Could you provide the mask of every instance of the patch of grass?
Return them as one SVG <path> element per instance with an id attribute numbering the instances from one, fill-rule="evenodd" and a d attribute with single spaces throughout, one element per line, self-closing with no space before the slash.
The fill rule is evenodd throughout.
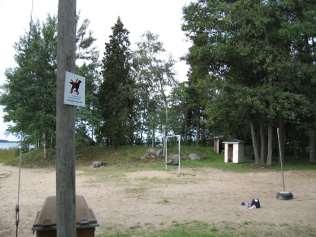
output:
<path id="1" fill-rule="evenodd" d="M 306 159 L 289 159 L 284 162 L 284 170 L 289 170 L 287 171 L 294 170 L 316 170 L 316 163 L 311 163 Z M 280 164 L 275 162 L 271 168 L 271 169 L 276 170 L 280 170 Z"/>
<path id="2" fill-rule="evenodd" d="M 47 167 L 55 165 L 55 151 L 51 149 L 52 150 L 48 150 L 48 157 L 47 159 L 43 159 L 44 155 L 42 150 L 32 150 L 26 153 L 22 153 L 22 167 L 32 168 L 39 167 Z M 11 149 L 7 150 L 0 150 L 0 163 L 2 163 L 6 165 L 17 166 L 19 165 L 19 160 L 20 158 L 18 149 Z"/>
<path id="3" fill-rule="evenodd" d="M 223 154 L 217 154 L 208 146 L 190 145 L 192 146 L 185 145 L 182 149 L 181 155 L 185 157 L 190 153 L 195 153 L 199 154 L 202 158 L 201 160 L 192 161 L 188 160 L 183 160 L 182 163 L 184 167 L 189 168 L 193 168 L 210 167 L 218 169 L 225 171 L 244 172 L 253 172 L 272 171 L 276 171 L 280 170 L 280 165 L 277 161 L 277 157 L 275 157 L 275 161 L 271 167 L 266 167 L 255 165 L 252 161 L 248 161 L 237 164 L 231 163 L 224 163 L 224 159 Z M 294 159 L 288 158 L 285 162 L 284 170 L 316 170 L 316 164 L 312 164 L 306 159 Z"/>
<path id="4" fill-rule="evenodd" d="M 154 160 L 142 160 L 140 159 L 145 153 L 148 147 L 142 146 L 122 146 L 116 149 L 115 148 L 99 146 L 91 146 L 77 149 L 78 164 L 83 166 L 90 165 L 92 161 L 99 160 L 97 161 L 102 161 L 106 162 L 110 166 L 114 166 L 118 168 L 131 169 L 143 168 L 150 167 L 157 168 L 161 166 L 162 168 L 162 164 Z"/>
<path id="5" fill-rule="evenodd" d="M 23 153 L 22 156 L 22 166 L 25 167 L 30 168 L 51 167 L 55 166 L 55 159 L 56 155 L 55 150 L 51 149 L 48 149 L 47 152 L 48 157 L 45 160 L 44 158 L 44 154 L 42 149 L 40 150 L 32 150 L 26 153 Z"/>
<path id="6" fill-rule="evenodd" d="M 155 237 L 225 237 L 232 236 L 223 232 L 219 232 L 214 226 L 198 222 L 192 222 L 194 223 L 182 224 L 175 224 L 171 227 L 167 229 L 157 230 L 152 230 L 144 228 L 138 227 L 140 228 L 131 228 L 128 230 L 115 232 L 99 235 L 97 236 L 100 237 Z"/>
<path id="7" fill-rule="evenodd" d="M 155 227 L 148 225 L 142 226 L 139 224 L 128 229 L 120 228 L 109 228 L 104 235 L 103 233 L 96 237 L 258 237 L 256 236 L 265 237 L 294 237 L 298 236 L 303 237 L 313 237 L 316 233 L 316 229 L 310 226 L 294 225 L 279 225 L 266 223 L 248 222 L 243 224 L 223 222 L 215 225 L 213 224 L 208 224 L 196 221 L 195 222 L 178 224 L 174 221 L 172 226 L 164 229 L 155 229 Z"/>
<path id="8" fill-rule="evenodd" d="M 104 169 L 94 169 L 92 173 L 102 173 L 105 171 L 111 173 L 111 169 L 115 169 L 116 171 L 121 170 L 120 173 L 144 170 L 164 170 L 164 159 L 150 159 L 142 160 L 140 159 L 146 152 L 150 148 L 143 145 L 136 146 L 121 146 L 116 149 L 102 146 L 85 146 L 77 147 L 76 151 L 77 165 L 80 169 L 89 171 L 86 167 L 91 165 L 92 161 L 103 161 L 107 163 L 107 167 Z M 216 168 L 224 171 L 245 172 L 277 171 L 281 168 L 277 162 L 270 168 L 266 168 L 259 166 L 255 166 L 252 161 L 238 164 L 228 163 L 224 163 L 224 159 L 222 154 L 217 154 L 213 152 L 210 146 L 196 145 L 189 145 L 181 144 L 181 150 L 182 164 L 184 168 Z M 51 149 L 48 153 L 48 159 L 43 160 L 43 150 L 34 150 L 23 154 L 23 167 L 47 167 L 55 165 L 55 152 Z M 302 159 L 298 160 L 289 159 L 285 161 L 285 170 L 316 170 L 316 164 L 311 164 L 306 160 Z M 0 163 L 3 163 L 7 165 L 18 165 L 18 150 L 0 150 Z M 196 153 L 203 159 L 193 161 L 185 159 L 191 153 Z M 177 148 L 176 144 L 171 144 L 168 148 L 168 154 L 177 154 Z"/>
<path id="9" fill-rule="evenodd" d="M 200 160 L 193 160 L 195 161 L 187 160 L 183 160 L 182 163 L 184 167 L 189 168 L 196 168 L 209 167 L 219 169 L 226 171 L 231 171 L 242 172 L 253 171 L 256 167 L 250 163 L 247 162 L 238 164 L 228 163 L 224 163 L 224 159 L 223 154 L 218 154 L 214 152 L 210 146 L 193 145 L 189 146 L 190 145 L 184 145 L 182 151 L 185 159 L 191 153 L 195 153 L 199 155 L 202 159 Z"/>
<path id="10" fill-rule="evenodd" d="M 19 151 L 16 149 L 2 149 L 4 150 L 0 150 L 0 163 L 2 163 L 6 165 L 14 165 L 18 160 Z"/>

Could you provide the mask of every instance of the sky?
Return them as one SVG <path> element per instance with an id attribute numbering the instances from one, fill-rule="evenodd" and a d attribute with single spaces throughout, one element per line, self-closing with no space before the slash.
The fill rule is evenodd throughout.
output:
<path id="1" fill-rule="evenodd" d="M 98 0 L 77 0 L 77 10 L 80 14 L 81 19 L 89 18 L 90 22 L 90 29 L 97 40 L 96 46 L 100 52 L 100 57 L 103 55 L 104 45 L 111 33 L 111 28 L 115 23 L 119 15 L 125 27 L 130 33 L 129 35 L 132 46 L 139 41 L 142 34 L 148 30 L 159 35 L 159 39 L 168 53 L 176 60 L 175 71 L 177 80 L 182 81 L 186 80 L 186 75 L 189 67 L 184 62 L 179 60 L 189 51 L 190 43 L 181 29 L 183 18 L 182 10 L 184 6 L 188 5 L 191 0 Z M 32 10 L 32 0 L 0 0 L 0 28 L 2 32 L 0 39 L 0 87 L 6 80 L 4 73 L 6 69 L 15 66 L 14 55 L 15 55 L 14 44 L 23 35 L 27 32 Z M 33 0 L 33 11 L 32 16 L 34 20 L 44 21 L 48 14 L 57 16 L 58 0 Z M 4 139 L 15 140 L 15 137 L 5 132 L 8 124 L 3 122 L 3 107 L 0 107 L 0 139 Z"/>

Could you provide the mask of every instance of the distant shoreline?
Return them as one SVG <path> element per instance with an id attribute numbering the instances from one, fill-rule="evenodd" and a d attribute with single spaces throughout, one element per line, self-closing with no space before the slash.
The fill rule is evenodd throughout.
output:
<path id="1" fill-rule="evenodd" d="M 20 147 L 20 143 L 18 142 L 11 141 L 5 140 L 0 140 L 0 150 L 15 149 L 16 149 Z"/>
<path id="2" fill-rule="evenodd" d="M 19 143 L 19 141 L 12 141 L 1 139 L 0 138 L 0 143 Z"/>

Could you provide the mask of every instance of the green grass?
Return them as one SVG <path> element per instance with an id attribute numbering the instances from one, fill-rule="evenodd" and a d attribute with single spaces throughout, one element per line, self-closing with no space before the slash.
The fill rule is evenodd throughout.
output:
<path id="1" fill-rule="evenodd" d="M 18 155 L 19 154 L 18 150 L 14 149 L 3 149 L 1 150 L 0 151 L 0 163 L 2 163 L 8 165 L 12 165 L 16 164 Z"/>
<path id="2" fill-rule="evenodd" d="M 26 153 L 22 153 L 22 166 L 25 167 L 31 168 L 42 167 L 46 167 L 53 166 L 55 163 L 55 152 L 52 150 L 48 150 L 48 159 L 43 159 L 43 151 L 41 150 L 33 150 L 31 151 Z M 11 149 L 7 150 L 0 150 L 0 163 L 2 163 L 6 165 L 17 166 L 19 165 L 19 160 L 20 158 L 18 149 Z"/>
<path id="3" fill-rule="evenodd" d="M 273 236 L 280 237 L 295 237 L 299 236 L 310 237 L 315 236 L 316 232 L 315 228 L 311 226 L 298 225 L 294 224 L 292 225 L 284 224 L 280 225 L 268 223 L 260 223 L 248 221 L 243 223 L 233 223 L 223 222 L 216 224 L 209 224 L 196 221 L 190 223 L 180 224 L 174 223 L 171 227 L 158 229 L 150 225 L 141 227 L 140 225 L 126 229 L 122 227 L 118 228 L 107 228 L 104 234 L 97 235 L 97 237 L 254 237 L 258 236 L 263 237 L 269 237 Z"/>
<path id="4" fill-rule="evenodd" d="M 91 165 L 92 161 L 103 161 L 107 163 L 108 168 L 119 169 L 126 171 L 146 170 L 150 169 L 161 170 L 165 167 L 161 161 L 162 160 L 142 160 L 140 159 L 145 153 L 148 147 L 142 146 L 122 146 L 117 149 L 99 146 L 93 147 L 86 147 L 77 149 L 78 166 L 81 168 Z"/>
<path id="5" fill-rule="evenodd" d="M 182 145 L 181 148 L 182 165 L 186 168 L 195 168 L 210 167 L 220 169 L 222 170 L 233 171 L 243 172 L 248 171 L 254 168 L 250 163 L 234 164 L 231 163 L 229 164 L 224 163 L 224 159 L 222 154 L 218 154 L 214 152 L 210 146 L 192 145 Z M 198 154 L 201 158 L 201 160 L 196 160 L 192 161 L 186 159 L 190 153 L 194 153 Z M 175 146 L 172 146 L 170 150 L 168 147 L 168 153 L 176 153 L 177 151 Z"/>
<path id="6" fill-rule="evenodd" d="M 96 237 L 154 237 L 226 237 L 231 236 L 226 233 L 218 231 L 214 226 L 198 222 L 192 222 L 194 223 L 182 224 L 176 224 L 171 227 L 167 229 L 156 230 L 143 228 L 130 228 L 129 230 L 113 231 L 109 231 L 105 234 L 99 235 Z"/>
<path id="7" fill-rule="evenodd" d="M 314 164 L 310 163 L 307 159 L 300 159 L 302 160 L 295 159 L 296 160 L 292 159 L 285 161 L 284 168 L 284 170 L 316 170 L 316 164 Z M 280 164 L 275 162 L 271 168 L 273 170 L 280 170 Z"/>
<path id="8" fill-rule="evenodd" d="M 140 146 L 122 146 L 117 149 L 99 146 L 86 146 L 77 147 L 77 165 L 80 169 L 86 167 L 96 160 L 101 161 L 105 161 L 108 165 L 114 169 L 120 169 L 126 171 L 149 170 L 164 170 L 164 163 L 163 159 L 153 159 L 141 160 L 141 158 L 149 147 L 138 145 Z M 210 146 L 192 145 L 182 145 L 181 150 L 182 164 L 184 168 L 205 168 L 209 167 L 219 169 L 224 171 L 245 172 L 277 171 L 281 168 L 277 162 L 270 168 L 264 168 L 259 166 L 255 166 L 252 162 L 248 162 L 237 164 L 223 162 L 223 155 L 214 153 Z M 47 167 L 54 166 L 55 162 L 55 154 L 53 150 L 49 150 L 48 155 L 48 159 L 43 160 L 43 150 L 34 150 L 23 154 L 23 167 Z M 290 159 L 285 162 L 285 170 L 316 170 L 316 164 L 311 164 L 306 160 L 303 159 L 299 160 Z M 18 150 L 0 150 L 0 163 L 8 165 L 18 165 Z M 191 153 L 196 153 L 201 156 L 201 160 L 194 161 L 186 160 L 184 159 Z M 168 154 L 177 154 L 177 146 L 171 144 L 168 147 Z"/>

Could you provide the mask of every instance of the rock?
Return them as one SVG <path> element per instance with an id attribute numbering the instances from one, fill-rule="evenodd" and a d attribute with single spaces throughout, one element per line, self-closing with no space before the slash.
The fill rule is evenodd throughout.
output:
<path id="1" fill-rule="evenodd" d="M 181 161 L 184 160 L 189 160 L 189 158 L 187 154 L 181 154 Z"/>
<path id="2" fill-rule="evenodd" d="M 150 153 L 147 155 L 147 158 L 152 159 L 156 159 L 157 158 L 156 154 Z"/>
<path id="3" fill-rule="evenodd" d="M 156 149 L 152 148 L 149 148 L 146 152 L 146 153 L 151 154 L 155 154 L 156 153 Z"/>
<path id="4" fill-rule="evenodd" d="M 162 157 L 163 152 L 162 149 L 159 149 L 157 150 L 153 148 L 149 148 L 146 152 L 141 158 L 142 160 L 149 159 L 158 159 L 156 158 Z"/>
<path id="5" fill-rule="evenodd" d="M 190 161 L 191 160 L 201 160 L 201 158 L 198 154 L 194 153 L 191 153 L 188 155 Z"/>
<path id="6" fill-rule="evenodd" d="M 103 167 L 107 165 L 106 162 L 102 161 L 93 161 L 92 164 L 92 168 L 98 168 Z"/>
<path id="7" fill-rule="evenodd" d="M 178 154 L 172 154 L 168 155 L 168 157 L 167 164 L 170 165 L 178 165 L 179 163 Z"/>
<path id="8" fill-rule="evenodd" d="M 159 158 L 163 157 L 163 149 L 158 149 L 155 154 L 157 154 L 155 155 Z"/>

